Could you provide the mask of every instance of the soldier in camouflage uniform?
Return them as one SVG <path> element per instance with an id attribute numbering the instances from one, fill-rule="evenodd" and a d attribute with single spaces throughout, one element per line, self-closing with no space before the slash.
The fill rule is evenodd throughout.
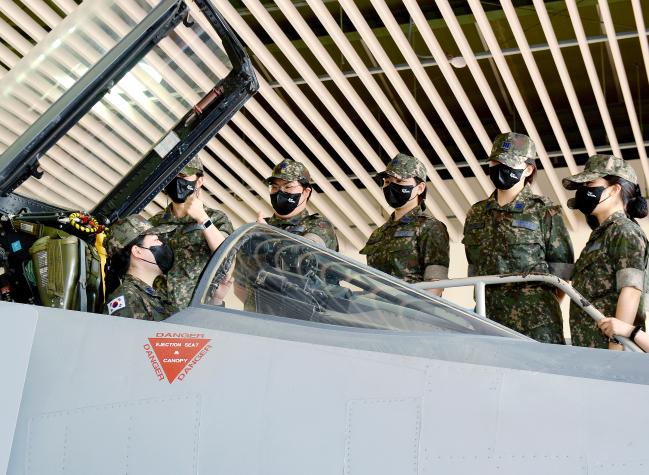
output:
<path id="1" fill-rule="evenodd" d="M 532 193 L 530 184 L 536 171 L 535 161 L 536 153 L 535 147 L 530 138 L 521 134 L 507 133 L 496 136 L 490 157 L 490 176 L 497 189 L 489 198 L 474 204 L 468 212 L 464 228 L 464 244 L 469 267 L 469 276 L 537 273 L 552 274 L 569 280 L 573 267 L 573 251 L 571 241 L 562 219 L 559 207 L 553 205 L 549 199 Z M 487 286 L 485 301 L 487 316 L 493 320 L 539 341 L 551 343 L 564 344 L 559 297 L 553 288 L 540 284 L 508 284 Z"/>
<path id="2" fill-rule="evenodd" d="M 330 221 L 316 213 L 310 215 L 306 209 L 312 190 L 310 183 L 311 179 L 309 172 L 302 163 L 289 159 L 285 159 L 274 167 L 272 175 L 265 180 L 270 188 L 271 202 L 275 211 L 273 217 L 263 219 L 260 214 L 259 221 L 301 236 L 316 242 L 338 252 L 338 242 L 333 225 Z"/>
<path id="3" fill-rule="evenodd" d="M 107 270 L 107 278 L 119 278 L 122 284 L 110 293 L 103 314 L 139 319 L 160 321 L 165 319 L 178 310 L 163 291 L 153 288 L 153 280 L 169 268 L 173 262 L 173 253 L 170 248 L 159 240 L 158 234 L 173 231 L 174 226 L 166 225 L 153 228 L 147 220 L 136 214 L 120 220 L 111 226 L 105 244 L 110 264 Z M 110 275 L 115 272 L 120 275 Z"/>
<path id="4" fill-rule="evenodd" d="M 445 225 L 433 217 L 425 207 L 426 181 L 426 173 L 424 165 L 417 158 L 398 153 L 388 164 L 386 170 L 377 177 L 382 183 L 387 203 L 396 210 L 385 224 L 375 230 L 360 253 L 366 255 L 368 265 L 411 283 L 444 279 L 448 278 L 449 256 L 449 236 Z M 442 295 L 440 290 L 431 293 Z"/>
<path id="5" fill-rule="evenodd" d="M 306 208 L 312 191 L 310 174 L 302 163 L 289 159 L 284 159 L 274 167 L 271 176 L 266 179 L 274 212 L 272 217 L 264 218 L 260 212 L 257 222 L 273 226 L 303 237 L 335 251 L 339 249 L 334 227 L 330 221 L 318 214 L 309 214 Z M 316 261 L 309 259 L 303 259 L 310 251 L 293 246 L 287 249 L 278 248 L 275 244 L 269 243 L 262 253 L 254 252 L 239 254 L 235 271 L 235 294 L 244 304 L 245 310 L 262 311 L 256 305 L 252 287 L 259 269 L 264 266 L 281 267 L 280 270 L 303 275 L 307 270 L 303 264 L 309 263 L 317 267 Z M 266 262 L 262 263 L 256 259 L 261 259 Z"/>
<path id="6" fill-rule="evenodd" d="M 166 285 L 168 294 L 173 298 L 176 306 L 180 309 L 188 306 L 203 269 L 214 251 L 234 229 L 228 217 L 221 211 L 204 207 L 199 195 L 203 182 L 204 169 L 199 157 L 194 157 L 165 189 L 172 202 L 167 208 L 150 219 L 153 225 L 171 224 L 175 226 L 175 231 L 166 237 L 175 254 L 175 264 L 166 277 L 166 282 L 160 280 L 156 282 L 156 287 Z"/>
<path id="7" fill-rule="evenodd" d="M 641 196 L 636 173 L 623 159 L 606 155 L 594 155 L 588 159 L 583 172 L 563 180 L 564 187 L 571 190 L 577 189 L 575 198 L 569 200 L 568 205 L 596 218 L 597 224 L 575 265 L 573 285 L 591 304 L 607 317 L 614 317 L 633 325 L 644 326 L 644 301 L 645 275 L 647 260 L 647 238 L 634 218 L 646 216 L 646 201 Z M 607 338 L 588 315 L 572 303 L 570 310 L 570 325 L 573 346 L 619 349 L 618 345 L 610 344 Z"/>

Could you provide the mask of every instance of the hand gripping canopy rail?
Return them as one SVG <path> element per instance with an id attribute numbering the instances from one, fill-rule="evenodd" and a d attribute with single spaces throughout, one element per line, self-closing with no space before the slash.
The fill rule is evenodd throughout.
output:
<path id="1" fill-rule="evenodd" d="M 18 194 L 14 191 L 30 177 L 41 178 L 43 174 L 39 169 L 39 160 L 104 98 L 118 82 L 133 70 L 157 44 L 177 28 L 191 28 L 188 4 L 183 0 L 160 0 L 128 33 L 102 56 L 28 127 L 0 156 L 0 281 L 3 290 L 1 299 L 70 309 L 99 310 L 103 302 L 101 268 L 103 230 L 120 217 L 141 211 L 231 118 L 258 89 L 258 83 L 248 56 L 234 33 L 216 9 L 212 0 L 193 0 L 207 22 L 222 41 L 222 57 L 226 56 L 231 68 L 198 103 L 189 109 L 98 203 L 89 213 L 63 208 Z M 59 44 L 72 32 L 100 24 L 102 12 L 114 14 L 115 0 L 90 1 L 81 5 L 41 42 Z M 27 67 L 27 74 L 20 74 L 21 66 L 38 64 L 43 52 L 38 46 L 4 77 L 0 87 L 0 95 L 14 101 L 24 81 L 38 80 L 38 74 Z M 94 16 L 95 24 L 80 14 Z M 62 48 L 49 48 L 58 54 Z"/>
<path id="2" fill-rule="evenodd" d="M 485 289 L 487 285 L 494 285 L 512 283 L 521 283 L 538 282 L 551 285 L 561 290 L 578 306 L 583 310 L 596 322 L 606 317 L 567 282 L 554 275 L 536 274 L 531 274 L 527 275 L 495 275 L 443 280 L 432 282 L 422 282 L 413 285 L 421 290 L 432 289 L 473 286 L 476 304 L 475 312 L 486 318 L 485 297 Z M 644 352 L 636 344 L 626 337 L 617 336 L 616 338 L 621 342 L 626 351 L 639 352 Z"/>

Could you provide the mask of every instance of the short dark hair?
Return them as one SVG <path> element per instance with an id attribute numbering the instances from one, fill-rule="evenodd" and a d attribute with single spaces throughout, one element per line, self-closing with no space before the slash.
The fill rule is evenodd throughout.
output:
<path id="1" fill-rule="evenodd" d="M 628 217 L 632 219 L 639 218 L 645 218 L 648 214 L 648 208 L 646 199 L 641 194 L 640 186 L 620 177 L 613 175 L 608 175 L 604 177 L 609 185 L 619 185 L 621 189 L 622 199 L 625 211 Z"/>
<path id="2" fill-rule="evenodd" d="M 308 180 L 304 179 L 300 179 L 299 181 L 298 179 L 298 183 L 305 188 L 309 188 L 312 189 L 312 185 Z"/>

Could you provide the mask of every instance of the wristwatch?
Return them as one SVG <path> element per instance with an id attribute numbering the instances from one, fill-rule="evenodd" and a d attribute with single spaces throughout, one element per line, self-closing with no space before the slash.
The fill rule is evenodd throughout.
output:
<path id="1" fill-rule="evenodd" d="M 635 326 L 631 333 L 630 332 L 629 338 L 631 341 L 635 343 L 635 339 L 638 332 L 642 330 L 642 326 L 640 325 L 636 326 Z"/>
<path id="2" fill-rule="evenodd" d="M 204 221 L 201 225 L 202 229 L 204 230 L 208 228 L 213 225 L 213 222 L 208 217 L 208 219 Z"/>

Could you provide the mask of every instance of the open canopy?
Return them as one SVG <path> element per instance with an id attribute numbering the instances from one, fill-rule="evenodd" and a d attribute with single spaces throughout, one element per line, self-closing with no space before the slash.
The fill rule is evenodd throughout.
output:
<path id="1" fill-rule="evenodd" d="M 185 0 L 167 0 L 125 3 L 115 0 L 87 1 L 62 22 L 4 78 L 0 86 L 3 107 L 20 112 L 20 120 L 0 138 L 0 209 L 6 212 L 54 210 L 53 206 L 91 210 L 106 224 L 121 216 L 140 211 L 153 200 L 166 183 L 205 145 L 256 90 L 257 83 L 248 58 L 236 37 L 209 0 L 198 0 L 191 16 Z M 189 95 L 179 93 L 169 81 L 172 76 L 184 73 L 161 46 L 171 43 L 181 51 L 191 51 L 191 45 L 184 40 L 188 29 L 191 37 L 214 37 L 209 45 L 213 54 L 222 59 L 225 68 L 212 75 L 212 89 L 194 87 Z M 79 176 L 93 180 L 93 187 L 105 190 L 105 194 L 84 195 L 80 190 L 84 188 Z M 39 183 L 31 176 L 49 183 L 45 196 L 38 193 Z M 61 179 L 61 170 L 72 170 L 69 183 Z M 164 110 L 169 121 L 150 120 Z M 21 199 L 23 193 L 41 202 Z"/>

